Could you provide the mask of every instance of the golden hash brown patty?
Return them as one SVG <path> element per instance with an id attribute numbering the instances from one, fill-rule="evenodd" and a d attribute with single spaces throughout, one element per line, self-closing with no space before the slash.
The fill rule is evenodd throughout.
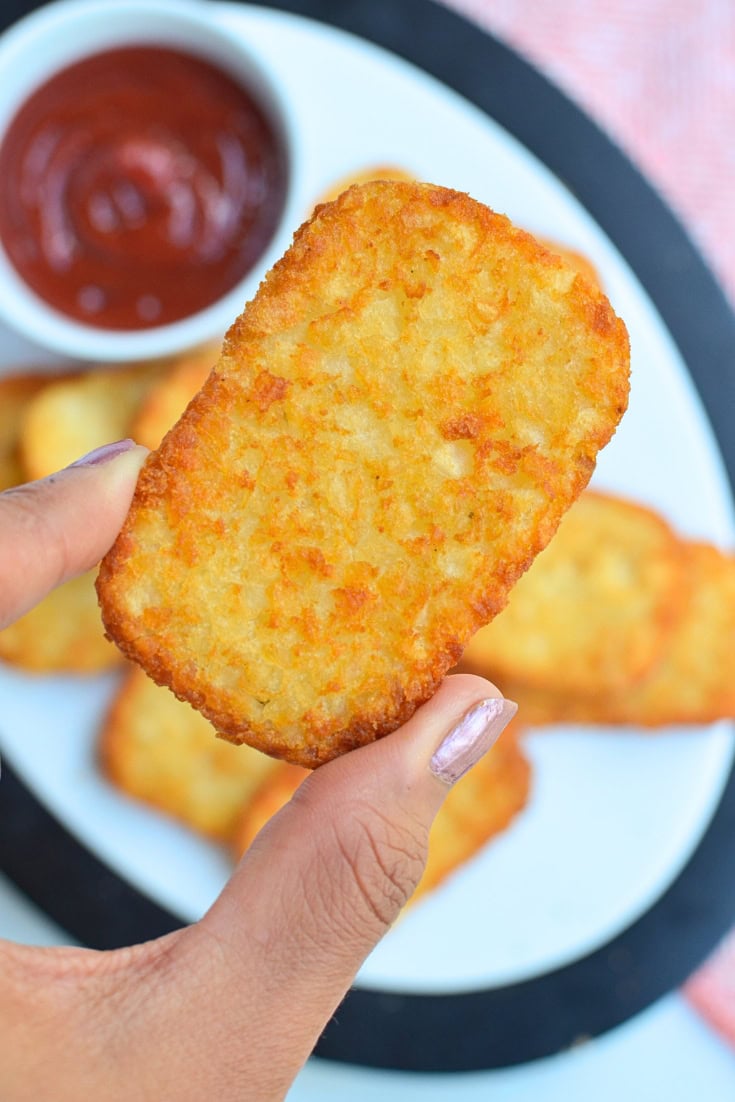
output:
<path id="1" fill-rule="evenodd" d="M 159 362 L 124 368 L 93 368 L 81 374 L 51 383 L 32 399 L 26 410 L 21 433 L 20 449 L 24 466 L 29 478 L 39 479 L 61 469 L 93 449 L 126 436 L 129 432 L 133 416 L 143 398 L 165 369 Z"/>
<path id="2" fill-rule="evenodd" d="M 627 334 L 603 295 L 510 222 L 464 195 L 428 185 L 379 181 L 350 189 L 307 222 L 226 337 L 221 359 L 206 384 L 144 468 L 126 525 L 101 567 L 98 586 L 107 631 L 126 654 L 204 713 L 224 736 L 309 767 L 393 730 L 432 694 L 473 633 L 504 606 L 510 588 L 552 536 L 561 516 L 590 478 L 598 450 L 609 440 L 627 404 L 629 366 Z"/>
<path id="3" fill-rule="evenodd" d="M 506 609 L 470 641 L 460 664 L 462 669 L 497 678 L 505 692 L 506 682 L 519 680 L 533 687 L 595 694 L 629 684 L 648 674 L 661 654 L 669 632 L 683 608 L 684 559 L 679 541 L 662 517 L 646 507 L 609 495 L 586 491 L 569 510 L 553 540 L 514 589 Z"/>
<path id="4" fill-rule="evenodd" d="M 735 558 L 706 543 L 684 543 L 685 577 L 682 588 L 684 599 L 683 611 L 667 636 L 661 657 L 646 678 L 616 691 L 579 695 L 558 691 L 534 689 L 523 683 L 506 682 L 503 689 L 518 702 L 523 718 L 530 723 L 573 723 L 630 726 L 652 728 L 674 725 L 705 724 L 720 719 L 735 718 Z"/>
<path id="5" fill-rule="evenodd" d="M 247 746 L 237 747 L 227 742 L 213 738 L 211 726 L 201 715 L 150 680 L 140 668 L 133 666 L 127 674 L 109 712 L 100 740 L 100 758 L 106 776 L 128 795 L 180 820 L 190 827 L 218 840 L 229 842 L 245 804 L 271 771 L 281 764 Z"/>
<path id="6" fill-rule="evenodd" d="M 96 674 L 118 666 L 122 660 L 120 652 L 105 637 L 95 590 L 95 571 L 89 571 L 62 584 L 50 592 L 33 608 L 0 632 L 0 659 L 30 672 L 47 673 Z"/>
<path id="7" fill-rule="evenodd" d="M 56 588 L 37 605 L 14 623 L 0 631 L 0 659 L 27 671 L 37 673 L 94 674 L 119 665 L 122 658 L 119 651 L 105 638 L 94 585 L 95 573 L 89 572 Z M 47 388 L 55 388 L 69 383 L 71 376 L 29 369 L 29 372 L 0 378 L 0 491 L 24 483 L 30 476 L 22 461 L 20 445 L 26 412 Z"/>

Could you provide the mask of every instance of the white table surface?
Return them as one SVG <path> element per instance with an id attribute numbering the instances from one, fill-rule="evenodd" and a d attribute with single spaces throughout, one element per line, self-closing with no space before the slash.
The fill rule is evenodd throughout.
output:
<path id="1" fill-rule="evenodd" d="M 548 1060 L 498 1072 L 455 1076 L 395 1075 L 311 1060 L 298 1078 L 289 1095 L 289 1102 L 472 1102 L 491 1098 L 492 1102 L 731 1102 L 735 1097 L 735 1053 L 731 1052 L 677 995 L 670 996 L 619 1029 L 576 1050 Z M 0 874 L 0 936 L 27 943 L 43 945 L 68 944 L 71 939 L 25 899 L 7 879 Z"/>

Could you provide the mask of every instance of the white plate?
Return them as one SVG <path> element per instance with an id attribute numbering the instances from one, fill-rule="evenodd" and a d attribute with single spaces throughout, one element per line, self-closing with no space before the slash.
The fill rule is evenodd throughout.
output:
<path id="1" fill-rule="evenodd" d="M 303 19 L 263 10 L 212 5 L 212 17 L 247 39 L 289 99 L 302 134 L 302 160 L 295 175 L 305 217 L 320 193 L 354 170 L 381 164 L 403 166 L 421 178 L 467 191 L 530 230 L 577 248 L 595 262 L 615 308 L 628 324 L 632 346 L 633 380 L 630 409 L 616 437 L 602 456 L 593 483 L 655 506 L 684 534 L 732 546 L 735 529 L 723 464 L 696 392 L 673 343 L 649 299 L 619 254 L 578 202 L 541 163 L 483 113 L 416 68 L 363 41 Z M 728 724 L 654 735 L 569 731 L 528 737 L 527 746 L 535 770 L 531 804 L 502 837 L 402 919 L 361 969 L 358 985 L 393 992 L 454 992 L 496 987 L 556 969 L 604 944 L 646 912 L 676 878 L 705 831 L 731 767 L 734 741 Z M 101 778 L 95 763 L 95 739 L 117 679 L 34 678 L 0 667 L 1 750 L 32 792 L 92 851 L 132 884 L 185 921 L 198 918 L 225 882 L 231 865 L 224 852 L 118 794 Z M 5 364 L 38 361 L 40 352 L 3 333 Z"/>

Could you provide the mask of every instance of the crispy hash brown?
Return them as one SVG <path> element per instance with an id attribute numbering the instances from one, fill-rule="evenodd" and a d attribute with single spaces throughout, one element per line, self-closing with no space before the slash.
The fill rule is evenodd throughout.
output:
<path id="1" fill-rule="evenodd" d="M 536 688 L 595 694 L 625 686 L 645 676 L 658 660 L 669 632 L 683 608 L 684 557 L 677 536 L 660 516 L 648 508 L 613 496 L 586 491 L 570 509 L 553 540 L 514 589 L 506 609 L 470 641 L 459 666 L 464 670 L 487 674 L 490 670 L 506 691 L 506 682 L 520 681 Z"/>
<path id="2" fill-rule="evenodd" d="M 659 660 L 646 678 L 615 692 L 577 695 L 559 691 L 535 689 L 522 682 L 506 682 L 503 689 L 515 699 L 525 720 L 531 723 L 579 723 L 657 728 L 672 725 L 705 724 L 723 718 L 735 718 L 735 558 L 705 543 L 691 542 L 683 545 L 685 568 L 683 611 L 667 637 Z"/>
<path id="3" fill-rule="evenodd" d="M 123 438 L 128 434 L 133 416 L 144 396 L 164 370 L 163 364 L 148 363 L 134 367 L 93 369 L 70 378 L 61 379 L 46 386 L 31 400 L 26 409 L 22 426 L 20 446 L 23 464 L 28 478 L 38 479 L 57 471 L 98 446 Z"/>
<path id="4" fill-rule="evenodd" d="M 95 588 L 95 571 L 90 571 L 65 583 L 53 590 L 38 604 L 19 619 L 0 631 L 0 659 L 31 672 L 50 673 L 96 674 L 118 666 L 122 659 L 119 650 L 106 639 L 102 626 Z"/>
<path id="5" fill-rule="evenodd" d="M 395 729 L 432 693 L 474 632 L 503 608 L 512 585 L 552 536 L 563 513 L 583 488 L 627 405 L 629 364 L 627 333 L 603 294 L 507 220 L 464 195 L 428 185 L 378 182 L 351 189 L 314 213 L 226 337 L 222 360 L 142 473 L 127 523 L 101 567 L 98 587 L 107 633 L 154 678 L 202 711 L 225 737 L 310 767 Z"/>
<path id="6" fill-rule="evenodd" d="M 201 715 L 156 685 L 137 667 L 131 667 L 114 701 L 101 736 L 100 757 L 105 775 L 129 795 L 181 820 L 194 829 L 218 840 L 230 841 L 244 804 L 278 763 L 248 747 L 236 747 L 224 741 L 213 739 L 211 727 Z"/>
<path id="7" fill-rule="evenodd" d="M 427 864 L 421 881 L 413 896 L 413 901 L 432 890 L 475 854 L 494 837 L 506 829 L 528 801 L 531 781 L 530 766 L 519 745 L 520 728 L 515 720 L 490 752 L 452 787 L 431 829 Z M 267 776 L 245 808 L 234 834 L 234 847 L 237 857 L 245 852 L 264 825 L 291 797 L 309 771 L 282 763 L 279 767 Z"/>

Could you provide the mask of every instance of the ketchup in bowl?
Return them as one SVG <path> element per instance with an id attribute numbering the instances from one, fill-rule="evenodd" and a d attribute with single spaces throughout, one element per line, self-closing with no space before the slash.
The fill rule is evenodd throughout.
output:
<path id="1" fill-rule="evenodd" d="M 11 121 L 0 144 L 0 240 L 13 267 L 38 296 L 64 315 L 103 329 L 135 330 L 166 325 L 201 311 L 232 289 L 259 260 L 276 230 L 285 202 L 288 166 L 283 146 L 269 119 L 251 94 L 226 73 L 200 58 L 168 48 L 145 45 L 112 49 L 86 58 L 60 71 L 32 93 Z"/>

